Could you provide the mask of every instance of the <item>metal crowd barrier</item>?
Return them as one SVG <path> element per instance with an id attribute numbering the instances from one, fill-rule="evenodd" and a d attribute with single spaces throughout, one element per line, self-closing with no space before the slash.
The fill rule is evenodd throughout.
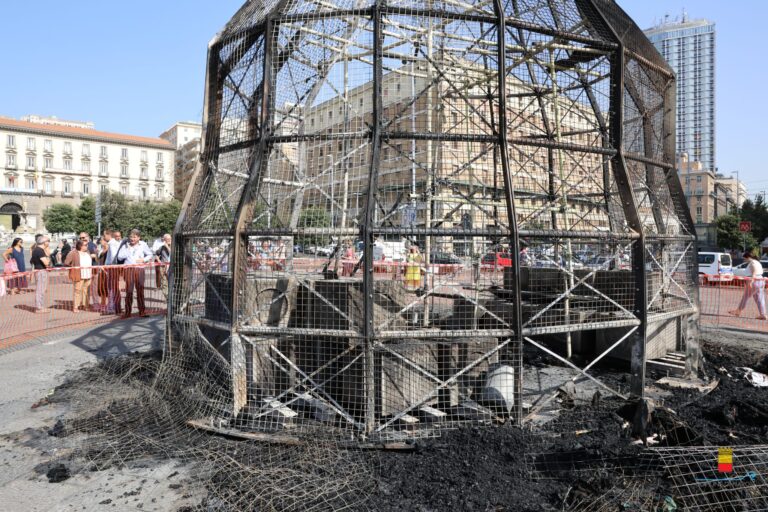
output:
<path id="1" fill-rule="evenodd" d="M 87 272 L 88 268 L 59 267 L 46 270 L 6 274 L 0 276 L 0 350 L 38 337 L 101 324 L 121 319 L 125 313 L 127 288 L 134 288 L 131 315 L 136 317 L 140 312 L 136 289 L 144 285 L 144 315 L 165 315 L 167 308 L 167 264 L 153 263 L 133 266 L 90 266 L 91 279 L 87 285 L 87 303 L 79 311 L 74 311 L 75 291 L 76 285 L 72 278 L 72 272 Z M 760 318 L 760 301 L 764 306 L 768 301 L 766 294 L 767 280 L 735 276 L 728 280 L 715 280 L 719 277 L 702 275 L 700 279 L 700 320 L 702 327 L 728 328 L 759 332 L 768 332 L 768 320 Z M 391 274 L 394 279 L 402 279 L 408 264 L 404 262 L 377 262 L 374 269 L 377 274 Z M 426 273 L 463 275 L 471 280 L 470 269 L 458 265 L 430 265 Z M 342 264 L 342 275 L 350 274 L 356 262 L 344 260 Z M 480 271 L 491 271 L 499 269 L 484 268 Z M 744 308 L 738 311 L 743 300 Z"/>
<path id="2" fill-rule="evenodd" d="M 766 290 L 767 283 L 765 278 L 755 278 L 736 276 L 723 278 L 719 276 L 701 275 L 699 284 L 700 308 L 700 322 L 702 327 L 727 328 L 758 332 L 768 332 L 768 320 L 765 320 Z"/>
<path id="3" fill-rule="evenodd" d="M 0 275 L 0 350 L 43 336 L 110 322 L 123 318 L 126 312 L 126 304 L 131 306 L 131 316 L 165 315 L 167 307 L 167 280 L 168 264 L 150 263 L 151 264 L 81 267 L 62 267 Z M 76 291 L 79 292 L 79 309 L 74 309 Z M 132 300 L 126 301 L 126 290 L 132 290 Z M 140 311 L 139 296 L 143 292 L 143 310 Z"/>

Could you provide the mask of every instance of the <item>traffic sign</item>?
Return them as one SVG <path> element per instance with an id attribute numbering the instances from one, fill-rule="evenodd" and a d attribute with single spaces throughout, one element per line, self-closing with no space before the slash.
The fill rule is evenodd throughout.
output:
<path id="1" fill-rule="evenodd" d="M 740 232 L 744 233 L 748 233 L 751 232 L 751 226 L 752 228 L 751 222 L 747 221 L 741 221 L 739 224 L 739 228 Z"/>

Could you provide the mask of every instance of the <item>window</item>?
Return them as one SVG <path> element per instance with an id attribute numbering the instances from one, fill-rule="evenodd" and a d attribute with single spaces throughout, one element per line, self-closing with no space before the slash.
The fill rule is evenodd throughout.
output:
<path id="1" fill-rule="evenodd" d="M 164 174 L 162 169 L 158 169 L 156 172 L 156 180 L 158 181 L 162 181 L 163 179 Z"/>
<path id="2" fill-rule="evenodd" d="M 702 176 L 697 176 L 696 178 L 696 182 L 699 183 L 703 182 L 702 181 Z"/>
<path id="3" fill-rule="evenodd" d="M 141 170 L 140 175 L 140 179 L 148 179 L 148 171 L 146 167 L 142 167 Z"/>
<path id="4" fill-rule="evenodd" d="M 121 151 L 121 158 L 125 160 L 129 159 L 128 158 L 128 149 L 126 148 L 122 148 Z"/>
<path id="5" fill-rule="evenodd" d="M 127 177 L 128 175 L 128 165 L 124 164 L 122 164 L 121 167 L 121 177 Z"/>
<path id="6" fill-rule="evenodd" d="M 155 193 L 156 199 L 162 199 L 163 191 L 162 187 L 156 187 Z"/>
<path id="7" fill-rule="evenodd" d="M 49 139 L 45 139 L 44 142 L 44 151 L 47 152 L 52 152 L 52 140 Z"/>
<path id="8" fill-rule="evenodd" d="M 72 193 L 72 182 L 70 181 L 64 181 L 63 184 L 63 194 L 66 195 L 71 195 Z"/>
<path id="9" fill-rule="evenodd" d="M 52 194 L 53 188 L 53 184 L 52 180 L 45 180 L 44 189 L 45 187 L 45 193 L 48 194 Z"/>
<path id="10" fill-rule="evenodd" d="M 90 193 L 90 183 L 88 182 L 82 182 L 82 194 L 85 195 L 89 195 Z"/>
<path id="11" fill-rule="evenodd" d="M 89 144 L 83 144 L 82 147 L 82 155 L 88 157 L 90 156 L 90 148 Z"/>
<path id="12" fill-rule="evenodd" d="M 27 156 L 27 169 L 35 169 L 36 163 L 36 157 L 34 156 Z"/>
<path id="13" fill-rule="evenodd" d="M 64 151 L 63 149 L 64 154 L 72 154 L 72 147 L 71 142 L 67 141 L 65 141 L 64 144 Z"/>
<path id="14" fill-rule="evenodd" d="M 71 171 L 72 169 L 72 160 L 68 158 L 65 158 L 63 162 L 64 164 L 64 170 Z"/>
<path id="15" fill-rule="evenodd" d="M 36 139 L 32 137 L 28 137 L 27 140 L 27 149 L 30 150 L 35 150 L 36 148 Z"/>
<path id="16" fill-rule="evenodd" d="M 310 127 L 314 127 L 315 123 L 315 119 L 314 118 L 310 118 Z"/>
<path id="17" fill-rule="evenodd" d="M 16 156 L 12 154 L 7 154 L 6 157 L 6 167 L 11 168 L 15 168 L 16 166 Z"/>
<path id="18" fill-rule="evenodd" d="M 129 195 L 128 194 L 128 187 L 125 185 L 121 185 L 120 188 L 120 193 L 125 196 Z"/>
<path id="19" fill-rule="evenodd" d="M 81 163 L 82 167 L 82 171 L 85 172 L 90 173 L 91 168 L 90 167 L 90 161 L 86 160 L 83 160 Z"/>
<path id="20" fill-rule="evenodd" d="M 100 158 L 107 158 L 108 156 L 108 151 L 106 146 L 101 146 L 100 149 Z"/>
<path id="21" fill-rule="evenodd" d="M 147 162 L 148 160 L 148 156 L 147 151 L 143 150 L 142 152 L 141 150 L 141 162 Z"/>
<path id="22" fill-rule="evenodd" d="M 7 187 L 10 189 L 15 189 L 16 187 L 16 178 L 13 176 L 8 176 L 7 179 Z"/>
<path id="23" fill-rule="evenodd" d="M 44 160 L 44 164 L 43 168 L 46 169 L 51 169 L 53 166 L 53 159 L 50 157 L 45 157 Z"/>
<path id="24" fill-rule="evenodd" d="M 106 184 L 100 184 L 100 193 L 102 194 L 106 193 L 108 189 L 108 185 Z"/>
<path id="25" fill-rule="evenodd" d="M 146 187 L 141 187 L 140 190 L 140 196 L 142 199 L 146 199 L 147 197 L 147 191 Z"/>
<path id="26" fill-rule="evenodd" d="M 15 148 L 15 135 L 10 135 L 10 133 L 7 137 L 7 147 L 11 148 Z"/>
<path id="27" fill-rule="evenodd" d="M 27 190 L 32 190 L 32 191 L 36 190 L 36 179 L 34 178 L 27 178 L 26 180 Z"/>
<path id="28" fill-rule="evenodd" d="M 102 161 L 99 166 L 99 174 L 103 176 L 107 176 L 108 174 L 108 162 Z"/>
<path id="29" fill-rule="evenodd" d="M 162 163 L 163 161 L 163 154 L 162 152 L 158 152 L 157 155 L 157 161 L 158 163 Z"/>

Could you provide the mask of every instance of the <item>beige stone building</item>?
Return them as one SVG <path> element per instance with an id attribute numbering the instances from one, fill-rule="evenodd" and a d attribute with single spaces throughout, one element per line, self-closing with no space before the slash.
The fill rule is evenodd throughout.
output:
<path id="1" fill-rule="evenodd" d="M 191 181 L 199 158 L 201 146 L 202 124 L 190 121 L 177 123 L 161 134 L 160 138 L 169 141 L 176 149 L 174 161 L 174 184 L 173 197 L 179 201 L 183 200 Z"/>
<path id="2" fill-rule="evenodd" d="M 157 138 L 95 131 L 92 124 L 48 118 L 29 117 L 33 122 L 0 117 L 0 224 L 6 232 L 15 231 L 25 219 L 30 232 L 45 231 L 42 215 L 47 207 L 55 203 L 66 203 L 78 206 L 83 197 L 94 196 L 106 190 L 122 193 L 130 199 L 164 201 L 172 197 L 173 185 L 174 147 L 167 141 Z"/>
<path id="3" fill-rule="evenodd" d="M 384 126 L 389 135 L 381 149 L 378 183 L 379 203 L 375 215 L 381 225 L 481 229 L 491 228 L 498 209 L 505 207 L 503 178 L 493 144 L 487 140 L 493 133 L 491 106 L 485 99 L 490 79 L 468 65 L 445 66 L 454 75 L 448 80 L 434 80 L 428 73 L 428 65 L 417 61 L 386 73 L 382 85 Z M 362 199 L 368 185 L 371 147 L 366 132 L 372 121 L 371 83 L 367 82 L 318 103 L 302 115 L 294 114 L 294 124 L 305 133 L 331 136 L 345 134 L 337 139 L 284 144 L 282 150 L 299 154 L 296 165 L 306 162 L 304 171 L 311 184 L 303 198 L 304 207 L 314 206 L 327 209 L 336 227 L 354 227 L 364 205 Z M 609 221 L 603 199 L 603 155 L 585 152 L 576 159 L 545 148 L 512 144 L 510 158 L 512 178 L 516 196 L 518 224 L 528 229 L 546 228 L 586 231 L 609 231 Z M 544 137 L 541 110 L 546 110 L 550 119 L 560 119 L 560 142 L 596 147 L 601 144 L 597 120 L 589 106 L 559 96 L 556 101 L 545 97 L 540 103 L 510 78 L 510 139 Z M 412 140 L 411 133 L 432 133 L 436 137 Z M 458 253 L 464 252 L 458 247 L 445 247 Z"/>

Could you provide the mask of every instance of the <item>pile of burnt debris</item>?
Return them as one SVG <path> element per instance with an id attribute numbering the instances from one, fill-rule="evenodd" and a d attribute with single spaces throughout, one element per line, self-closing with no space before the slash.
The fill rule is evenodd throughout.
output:
<path id="1" fill-rule="evenodd" d="M 153 376 L 162 366 L 157 354 L 130 355 L 87 368 L 59 388 L 50 398 L 52 402 L 69 400 L 78 395 L 78 388 L 91 390 L 98 375 L 109 377 L 109 386 L 127 385 L 131 392 L 118 393 L 100 409 L 63 419 L 49 431 L 53 437 L 84 437 L 82 456 L 87 458 L 89 470 L 101 470 L 117 462 L 130 465 L 130 460 L 177 459 L 209 470 L 196 470 L 198 481 L 192 483 L 208 494 L 195 510 L 324 510 L 430 511 L 451 510 L 503 511 L 544 510 L 690 510 L 702 505 L 685 494 L 679 466 L 671 467 L 669 450 L 702 450 L 720 446 L 766 448 L 766 458 L 751 456 L 750 462 L 768 460 L 768 387 L 758 388 L 745 377 L 744 366 L 765 374 L 768 362 L 716 344 L 704 344 L 703 386 L 682 388 L 662 378 L 653 385 L 664 399 L 629 402 L 596 394 L 589 401 L 573 403 L 564 392 L 557 400 L 558 413 L 552 420 L 534 427 L 471 427 L 443 432 L 442 436 L 419 440 L 410 451 L 393 452 L 269 445 L 192 432 L 179 418 L 185 413 L 168 397 L 158 396 L 152 385 Z M 762 487 L 750 494 L 734 484 L 731 490 L 718 489 L 711 499 L 725 510 L 768 507 Z M 760 486 L 754 470 L 744 485 Z M 706 477 L 691 472 L 685 476 L 693 480 Z"/>

